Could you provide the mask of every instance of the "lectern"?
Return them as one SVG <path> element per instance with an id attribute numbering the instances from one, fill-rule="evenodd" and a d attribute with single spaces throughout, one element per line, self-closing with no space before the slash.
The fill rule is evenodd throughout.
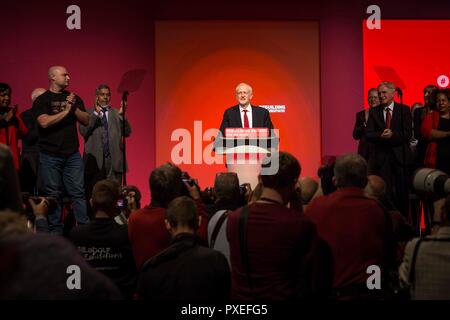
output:
<path id="1" fill-rule="evenodd" d="M 216 154 L 223 155 L 228 172 L 235 172 L 238 176 L 240 184 L 247 183 L 254 189 L 258 183 L 258 176 L 261 171 L 261 164 L 264 158 L 273 152 L 278 151 L 279 140 L 274 131 L 270 132 L 268 128 L 225 128 L 225 137 L 220 132 L 214 143 Z"/>

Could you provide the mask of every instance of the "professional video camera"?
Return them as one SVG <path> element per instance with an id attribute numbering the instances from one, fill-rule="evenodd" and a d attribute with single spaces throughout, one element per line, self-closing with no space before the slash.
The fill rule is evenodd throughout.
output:
<path id="1" fill-rule="evenodd" d="M 439 170 L 430 168 L 421 168 L 416 170 L 413 176 L 413 185 L 417 193 L 428 198 L 433 199 L 437 199 L 442 198 L 450 194 L 450 176 L 443 172 Z"/>

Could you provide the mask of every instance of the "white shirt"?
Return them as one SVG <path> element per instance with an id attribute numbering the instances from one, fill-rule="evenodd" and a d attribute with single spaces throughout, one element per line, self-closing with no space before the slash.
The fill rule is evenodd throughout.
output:
<path id="1" fill-rule="evenodd" d="M 383 112 L 385 123 L 386 121 L 386 109 L 389 109 L 391 114 L 391 120 L 393 115 L 394 101 L 392 101 L 390 105 L 386 107 L 384 107 Z"/>
<path id="2" fill-rule="evenodd" d="M 252 108 L 250 104 L 244 109 L 242 106 L 239 105 L 241 119 L 242 123 L 242 127 L 244 128 L 244 114 L 245 114 L 244 110 L 248 110 L 247 112 L 247 116 L 249 124 L 249 128 L 251 128 L 253 127 L 252 120 Z"/>

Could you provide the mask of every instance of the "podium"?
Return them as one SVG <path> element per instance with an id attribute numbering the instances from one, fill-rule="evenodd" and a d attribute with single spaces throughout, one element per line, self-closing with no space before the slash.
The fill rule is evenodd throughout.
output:
<path id="1" fill-rule="evenodd" d="M 254 189 L 258 183 L 258 176 L 261 171 L 261 165 L 264 158 L 268 156 L 273 152 L 278 150 L 279 139 L 276 137 L 274 132 L 269 132 L 269 128 L 226 128 L 224 137 L 220 131 L 214 143 L 216 154 L 223 155 L 228 172 L 233 172 L 237 174 L 239 179 L 240 184 L 247 183 Z"/>

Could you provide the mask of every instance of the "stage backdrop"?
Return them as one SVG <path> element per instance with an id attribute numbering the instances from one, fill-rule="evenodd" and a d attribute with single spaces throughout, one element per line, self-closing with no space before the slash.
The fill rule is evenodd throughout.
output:
<path id="1" fill-rule="evenodd" d="M 210 137 L 203 141 L 203 134 L 212 128 L 219 128 L 225 109 L 237 103 L 234 97 L 236 85 L 241 82 L 249 83 L 254 89 L 252 104 L 277 106 L 286 112 L 270 113 L 275 127 L 280 130 L 280 149 L 291 152 L 301 161 L 303 175 L 315 176 L 320 163 L 321 151 L 319 53 L 319 30 L 317 22 L 278 22 L 184 21 L 158 21 L 155 26 L 156 90 L 156 165 L 175 160 L 171 156 L 174 147 L 179 148 L 181 142 L 190 148 L 173 154 L 185 156 L 181 168 L 197 178 L 202 188 L 213 185 L 216 172 L 226 171 L 224 164 L 206 164 L 202 154 L 211 142 Z M 182 134 L 171 139 L 174 132 Z"/>
<path id="2" fill-rule="evenodd" d="M 380 81 L 393 81 L 397 86 L 402 88 L 404 96 L 404 102 L 410 106 L 416 102 L 423 102 L 423 88 L 429 84 L 445 87 L 449 86 L 448 79 L 450 75 L 450 62 L 449 58 L 450 46 L 448 39 L 450 32 L 450 20 L 382 20 L 380 30 L 368 30 L 364 20 L 363 24 L 364 62 L 364 87 L 366 92 L 371 87 L 376 87 Z M 439 78 L 442 74 L 448 78 L 443 77 Z"/>

